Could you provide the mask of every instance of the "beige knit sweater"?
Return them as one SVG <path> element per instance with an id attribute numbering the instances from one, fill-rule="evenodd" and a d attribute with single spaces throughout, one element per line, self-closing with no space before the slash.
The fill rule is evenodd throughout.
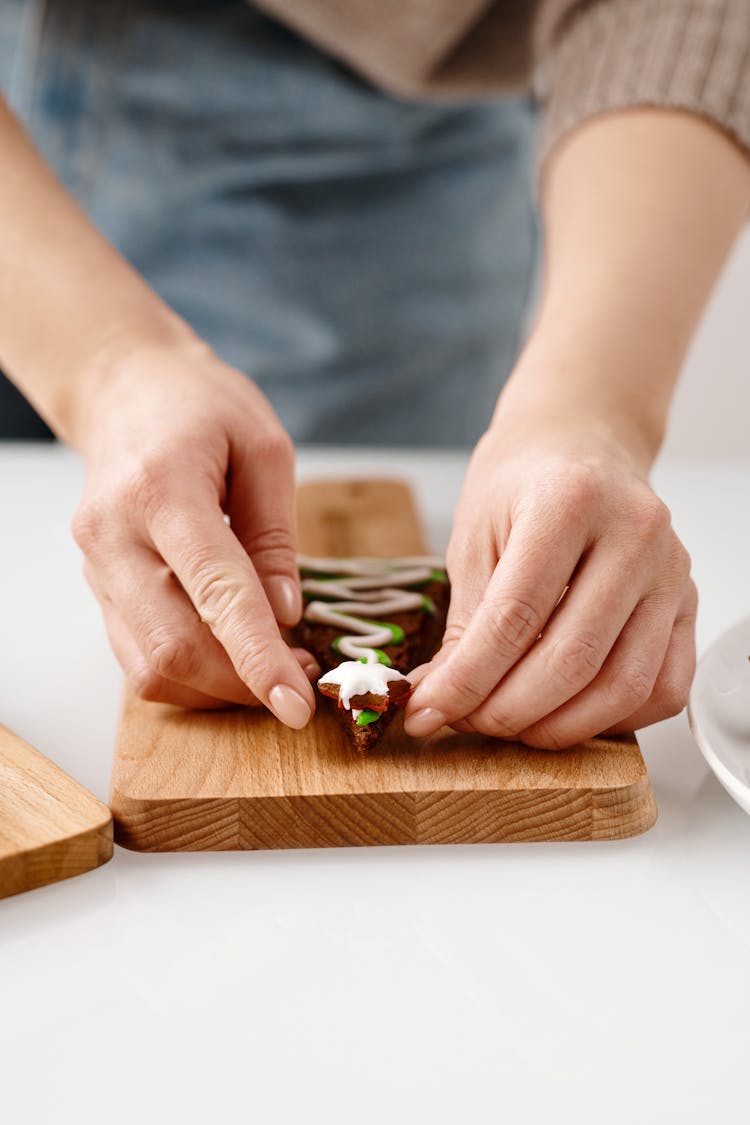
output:
<path id="1" fill-rule="evenodd" d="M 591 115 L 631 106 L 669 106 L 705 116 L 721 126 L 750 152 L 750 0 L 253 0 L 261 8 L 382 87 L 405 96 L 476 98 L 514 89 L 532 89 L 545 108 L 540 150 L 542 158 L 566 131 Z"/>

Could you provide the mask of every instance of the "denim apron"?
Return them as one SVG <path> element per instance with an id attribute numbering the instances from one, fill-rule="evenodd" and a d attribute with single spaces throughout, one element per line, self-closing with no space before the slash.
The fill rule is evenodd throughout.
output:
<path id="1" fill-rule="evenodd" d="M 160 293 L 221 355 L 261 384 L 297 442 L 469 445 L 483 432 L 516 353 L 535 260 L 535 223 L 528 178 L 535 115 L 528 98 L 444 104 L 397 99 L 380 91 L 241 0 L 1 0 L 0 73 L 4 90 L 43 153 L 95 223 Z"/>

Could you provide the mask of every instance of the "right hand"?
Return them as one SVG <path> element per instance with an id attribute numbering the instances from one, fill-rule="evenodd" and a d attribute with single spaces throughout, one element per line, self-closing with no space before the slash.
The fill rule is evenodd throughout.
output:
<path id="1" fill-rule="evenodd" d="M 179 343 L 137 346 L 103 367 L 92 385 L 80 441 L 87 467 L 85 493 L 73 521 L 73 533 L 85 556 L 84 573 L 102 607 L 111 645 L 138 695 L 146 699 L 199 708 L 236 704 L 265 704 L 283 722 L 294 728 L 304 727 L 315 707 L 310 681 L 320 671 L 309 653 L 287 647 L 278 628 L 298 623 L 302 606 L 293 535 L 294 450 L 268 400 L 248 378 L 219 360 L 207 346 L 193 337 Z"/>

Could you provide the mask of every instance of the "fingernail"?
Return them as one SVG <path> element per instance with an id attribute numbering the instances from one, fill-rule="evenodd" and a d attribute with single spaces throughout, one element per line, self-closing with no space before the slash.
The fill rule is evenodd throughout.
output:
<path id="1" fill-rule="evenodd" d="M 446 716 L 439 710 L 430 707 L 421 709 L 405 718 L 404 727 L 407 734 L 414 737 L 424 737 L 436 731 L 446 723 Z"/>
<path id="2" fill-rule="evenodd" d="M 296 690 L 285 684 L 277 684 L 269 694 L 269 703 L 273 711 L 282 722 L 294 729 L 301 729 L 306 725 L 311 716 L 311 710 L 308 704 Z"/>
<path id="3" fill-rule="evenodd" d="M 321 667 L 315 660 L 311 660 L 310 662 L 303 665 L 303 670 L 308 679 L 312 680 L 319 678 L 321 671 Z"/>
<path id="4" fill-rule="evenodd" d="M 298 585 L 290 578 L 283 576 L 272 576 L 267 581 L 266 585 L 268 598 L 277 620 L 283 625 L 292 626 L 298 624 L 302 611 L 301 596 Z"/>

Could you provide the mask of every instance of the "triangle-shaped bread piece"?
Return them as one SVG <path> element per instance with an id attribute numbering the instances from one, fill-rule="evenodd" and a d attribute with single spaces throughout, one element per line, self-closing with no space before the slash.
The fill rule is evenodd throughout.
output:
<path id="1" fill-rule="evenodd" d="M 336 666 L 318 680 L 318 688 L 321 693 L 337 703 L 339 715 L 357 751 L 366 756 L 372 747 L 380 740 L 399 709 L 405 704 L 412 690 L 412 685 L 406 676 L 380 663 L 368 663 L 346 660 Z M 388 673 L 393 677 L 387 682 L 378 682 L 381 675 Z"/>
<path id="2" fill-rule="evenodd" d="M 376 599 L 379 592 L 387 597 L 396 590 L 418 595 L 418 605 L 414 608 L 381 614 L 362 601 L 360 609 L 345 598 L 346 615 L 372 624 L 375 628 L 389 625 L 390 639 L 377 645 L 378 661 L 404 675 L 433 656 L 442 639 L 449 598 L 449 583 L 441 561 L 432 557 L 400 559 L 317 559 L 301 555 L 300 564 L 305 611 L 295 634 L 295 643 L 313 653 L 324 674 L 358 657 L 356 652 L 341 651 L 342 637 L 362 639 L 343 624 L 309 619 L 307 615 L 313 603 L 321 603 L 336 614 L 343 601 L 324 592 L 327 584 L 335 591 L 355 577 L 358 566 L 368 571 L 373 580 L 382 571 L 382 586 L 372 585 L 357 597 Z M 373 699 L 354 694 L 349 701 L 349 707 L 339 705 L 338 713 L 354 748 L 362 755 L 367 755 L 380 740 L 401 705 L 405 703 L 412 688 L 408 681 L 396 680 L 387 689 L 387 697 Z M 323 695 L 340 702 L 338 685 L 326 684 L 324 675 L 318 686 Z M 413 575 L 421 571 L 420 580 L 400 585 L 400 575 Z M 371 707 L 358 705 L 374 702 L 380 713 L 373 721 Z"/>

